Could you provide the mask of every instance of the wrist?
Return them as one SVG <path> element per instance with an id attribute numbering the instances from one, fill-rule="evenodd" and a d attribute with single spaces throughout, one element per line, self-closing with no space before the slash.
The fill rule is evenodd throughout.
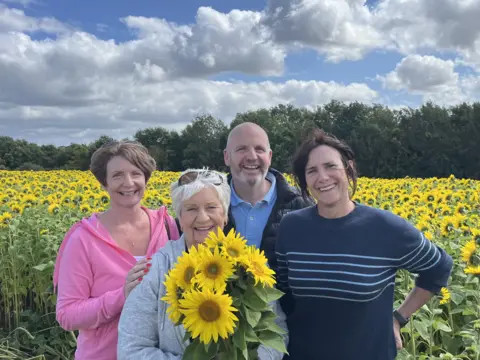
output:
<path id="1" fill-rule="evenodd" d="M 393 316 L 394 318 L 398 323 L 401 329 L 403 327 L 409 322 L 410 318 L 406 316 L 403 315 L 400 311 L 396 310 L 393 311 Z"/>

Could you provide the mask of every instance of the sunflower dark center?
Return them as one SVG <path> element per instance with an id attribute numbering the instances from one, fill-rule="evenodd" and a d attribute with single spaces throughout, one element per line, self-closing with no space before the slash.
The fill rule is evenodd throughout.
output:
<path id="1" fill-rule="evenodd" d="M 233 257 L 237 257 L 239 254 L 239 253 L 236 249 L 232 248 L 228 248 L 227 251 L 228 254 Z"/>
<path id="2" fill-rule="evenodd" d="M 199 314 L 200 316 L 204 321 L 211 322 L 218 320 L 221 314 L 221 310 L 219 306 L 216 302 L 209 300 L 207 300 L 200 305 L 199 310 Z"/>
<path id="3" fill-rule="evenodd" d="M 190 284 L 192 279 L 194 276 L 195 271 L 193 267 L 187 267 L 184 273 L 184 281 L 188 284 Z"/>
<path id="4" fill-rule="evenodd" d="M 212 263 L 208 265 L 207 268 L 206 274 L 208 278 L 214 279 L 217 277 L 220 270 L 220 268 L 218 264 L 216 263 Z"/>

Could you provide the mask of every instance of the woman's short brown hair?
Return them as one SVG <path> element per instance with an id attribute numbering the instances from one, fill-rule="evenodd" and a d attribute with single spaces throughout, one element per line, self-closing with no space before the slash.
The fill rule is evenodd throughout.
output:
<path id="1" fill-rule="evenodd" d="M 132 164 L 140 169 L 144 174 L 146 183 L 150 178 L 152 173 L 156 168 L 156 162 L 149 154 L 147 149 L 143 145 L 138 142 L 130 141 L 115 141 L 105 144 L 94 152 L 91 158 L 90 170 L 96 178 L 103 186 L 107 185 L 106 181 L 107 175 L 107 164 L 114 156 L 120 156 L 124 158 Z"/>
<path id="2" fill-rule="evenodd" d="M 353 151 L 346 143 L 327 133 L 320 129 L 313 129 L 310 135 L 303 142 L 298 149 L 293 159 L 293 175 L 295 180 L 300 188 L 303 197 L 308 199 L 309 195 L 306 179 L 305 171 L 311 151 L 318 147 L 318 146 L 325 145 L 335 149 L 340 153 L 343 165 L 345 168 L 349 183 L 352 188 L 351 196 L 354 196 L 357 186 L 357 178 L 358 178 L 355 160 L 355 156 Z M 348 162 L 351 161 L 352 165 Z"/>

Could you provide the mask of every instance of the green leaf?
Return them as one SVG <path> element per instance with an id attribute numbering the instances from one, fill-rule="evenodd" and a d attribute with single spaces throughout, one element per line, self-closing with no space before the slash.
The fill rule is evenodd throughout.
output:
<path id="1" fill-rule="evenodd" d="M 251 288 L 248 288 L 244 295 L 243 299 L 243 303 L 249 308 L 252 310 L 257 311 L 263 311 L 268 309 L 268 303 L 264 301 L 260 298 L 256 294 Z"/>
<path id="2" fill-rule="evenodd" d="M 268 329 L 269 325 L 275 321 L 277 317 L 276 313 L 270 310 L 261 313 L 261 318 L 257 325 L 256 324 L 255 330 L 264 330 Z"/>
<path id="3" fill-rule="evenodd" d="M 245 340 L 248 342 L 259 342 L 259 340 L 255 332 L 251 326 L 247 325 L 245 327 Z"/>
<path id="4" fill-rule="evenodd" d="M 435 329 L 440 330 L 446 332 L 450 332 L 453 330 L 448 325 L 440 321 L 435 321 L 433 325 Z"/>
<path id="5" fill-rule="evenodd" d="M 415 329 L 419 332 L 420 336 L 429 344 L 430 344 L 430 338 L 429 333 L 427 327 L 423 322 L 419 321 L 414 321 L 414 325 Z"/>
<path id="6" fill-rule="evenodd" d="M 243 308 L 245 312 L 245 316 L 247 321 L 249 325 L 253 328 L 257 325 L 262 316 L 261 312 L 251 310 L 244 306 Z"/>
<path id="7" fill-rule="evenodd" d="M 218 344 L 213 344 L 209 347 L 209 351 L 207 352 L 204 344 L 197 340 L 195 340 L 188 345 L 183 355 L 182 360 L 210 360 L 216 357 L 217 350 Z"/>
<path id="8" fill-rule="evenodd" d="M 284 294 L 283 292 L 273 287 L 265 287 L 264 289 L 267 295 L 267 302 L 271 303 L 270 302 L 280 299 Z"/>
<path id="9" fill-rule="evenodd" d="M 267 330 L 268 331 L 264 331 L 260 332 L 258 336 L 261 343 L 265 346 L 270 347 L 274 349 L 284 353 L 288 353 L 284 342 L 283 336 L 280 335 L 274 332 Z"/>
<path id="10" fill-rule="evenodd" d="M 234 345 L 243 351 L 247 348 L 245 340 L 245 326 L 243 321 L 240 321 L 240 322 L 233 336 L 233 341 Z"/>
<path id="11" fill-rule="evenodd" d="M 268 298 L 266 290 L 263 286 L 259 285 L 255 286 L 253 286 L 253 290 L 257 296 L 265 302 L 268 303 Z"/>

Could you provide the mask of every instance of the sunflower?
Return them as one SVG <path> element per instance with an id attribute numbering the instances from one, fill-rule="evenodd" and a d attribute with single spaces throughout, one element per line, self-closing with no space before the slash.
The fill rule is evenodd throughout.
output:
<path id="1" fill-rule="evenodd" d="M 166 302 L 170 305 L 167 310 L 167 313 L 174 324 L 178 324 L 181 318 L 182 314 L 179 310 L 179 300 L 182 295 L 182 288 L 178 287 L 176 281 L 167 274 L 165 277 L 166 279 L 164 283 L 166 290 L 166 295 L 160 299 Z"/>
<path id="2" fill-rule="evenodd" d="M 175 266 L 169 273 L 175 283 L 181 288 L 185 290 L 190 290 L 194 282 L 193 280 L 196 274 L 197 260 L 197 252 L 194 246 L 189 249 L 189 253 L 183 252 L 182 256 L 178 258 L 177 264 Z"/>
<path id="3" fill-rule="evenodd" d="M 475 254 L 477 246 L 476 247 L 476 242 L 475 240 L 471 240 L 465 244 L 461 251 L 462 253 L 462 260 L 467 263 L 470 264 L 473 256 Z"/>
<path id="4" fill-rule="evenodd" d="M 480 265 L 474 266 L 470 265 L 472 266 L 469 266 L 463 271 L 467 274 L 471 274 L 480 276 Z"/>
<path id="5" fill-rule="evenodd" d="M 444 287 L 441 290 L 442 299 L 440 300 L 440 304 L 445 304 L 449 302 L 451 297 L 451 295 L 448 289 Z"/>
<path id="6" fill-rule="evenodd" d="M 235 323 L 238 319 L 234 313 L 237 309 L 232 306 L 232 298 L 228 295 L 212 291 L 207 288 L 202 291 L 185 292 L 184 299 L 180 300 L 180 312 L 186 316 L 183 322 L 185 329 L 189 331 L 193 339 L 200 337 L 201 342 L 207 344 L 213 339 L 216 343 L 219 337 L 226 339 L 230 335 L 234 333 Z"/>
<path id="7" fill-rule="evenodd" d="M 214 248 L 218 246 L 222 246 L 225 240 L 225 236 L 221 228 L 219 226 L 217 229 L 217 234 L 213 231 L 210 232 L 204 242 L 205 245 L 210 248 Z M 227 236 L 228 237 L 232 233 L 233 229 L 232 229 Z"/>
<path id="8" fill-rule="evenodd" d="M 267 266 L 267 260 L 263 252 L 256 248 L 250 247 L 246 256 L 241 260 L 246 267 L 246 271 L 252 274 L 255 281 L 255 285 L 261 283 L 265 286 L 272 287 L 276 282 L 274 275 L 276 273 Z"/>
<path id="9" fill-rule="evenodd" d="M 197 265 L 197 274 L 194 280 L 201 288 L 215 289 L 221 292 L 225 291 L 227 279 L 233 274 L 233 263 L 225 256 L 221 254 L 219 249 L 217 246 L 212 252 L 207 247 L 203 246 L 199 252 L 200 256 Z"/>
<path id="10" fill-rule="evenodd" d="M 236 264 L 239 259 L 243 256 L 247 254 L 247 248 L 246 246 L 247 242 L 239 233 L 235 233 L 231 231 L 225 238 L 222 248 L 222 254 L 226 256 L 228 259 Z"/>

